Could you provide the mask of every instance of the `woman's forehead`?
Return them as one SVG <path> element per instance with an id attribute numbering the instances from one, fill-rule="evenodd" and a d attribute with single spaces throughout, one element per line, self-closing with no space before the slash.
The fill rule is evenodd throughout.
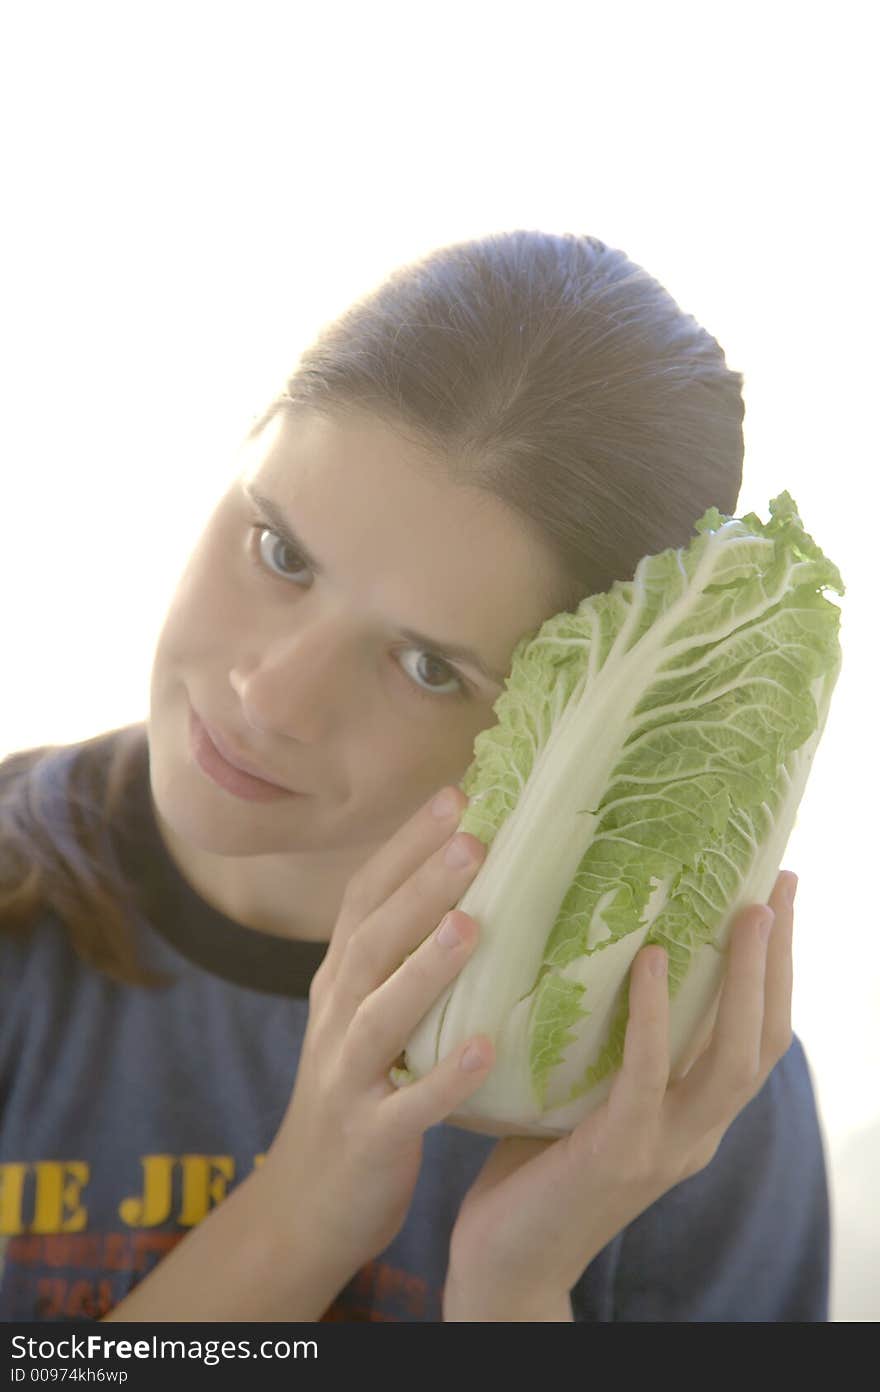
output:
<path id="1" fill-rule="evenodd" d="M 239 480 L 244 491 L 264 496 L 329 579 L 354 591 L 375 593 L 376 601 L 402 626 L 438 633 L 478 647 L 485 665 L 498 669 L 500 652 L 506 658 L 520 636 L 550 616 L 546 596 L 568 583 L 547 546 L 542 546 L 515 511 L 485 490 L 450 481 L 442 466 L 378 421 L 338 422 L 312 416 L 304 421 L 271 421 L 246 460 Z M 402 624 L 402 590 L 409 623 Z"/>

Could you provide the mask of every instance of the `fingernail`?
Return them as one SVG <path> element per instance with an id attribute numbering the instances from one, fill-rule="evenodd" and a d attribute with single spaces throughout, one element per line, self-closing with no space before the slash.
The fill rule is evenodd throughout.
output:
<path id="1" fill-rule="evenodd" d="M 457 922 L 448 913 L 441 923 L 436 935 L 437 941 L 442 947 L 455 947 L 461 940 L 461 935 L 457 926 Z"/>
<path id="2" fill-rule="evenodd" d="M 649 965 L 652 975 L 658 978 L 662 977 L 666 974 L 667 968 L 667 958 L 666 951 L 656 951 L 651 953 L 649 961 Z"/>
<path id="3" fill-rule="evenodd" d="M 462 868 L 474 864 L 474 855 L 468 844 L 462 841 L 459 837 L 455 837 L 450 843 L 444 855 L 445 864 L 452 868 Z"/>
<path id="4" fill-rule="evenodd" d="M 760 916 L 758 922 L 758 932 L 763 941 L 768 941 L 774 920 L 774 916 L 773 912 L 769 910 L 765 910 Z"/>
<path id="5" fill-rule="evenodd" d="M 472 1042 L 467 1048 L 463 1054 L 460 1061 L 460 1067 L 465 1071 L 475 1071 L 483 1066 L 485 1061 L 485 1057 L 483 1049 L 481 1045 Z"/>
<path id="6" fill-rule="evenodd" d="M 787 899 L 789 906 L 793 906 L 799 882 L 797 876 L 792 876 L 787 880 L 786 891 Z"/>
<path id="7" fill-rule="evenodd" d="M 457 802 L 454 792 L 449 788 L 444 788 L 434 799 L 431 805 L 431 811 L 435 818 L 441 819 L 449 816 L 456 810 Z"/>

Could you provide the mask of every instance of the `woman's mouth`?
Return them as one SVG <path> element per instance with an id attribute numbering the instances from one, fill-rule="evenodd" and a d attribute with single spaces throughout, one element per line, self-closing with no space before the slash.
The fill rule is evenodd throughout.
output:
<path id="1" fill-rule="evenodd" d="M 240 770 L 223 756 L 195 710 L 190 705 L 190 745 L 193 756 L 201 771 L 218 786 L 237 797 L 251 801 L 273 801 L 302 795 Z"/>

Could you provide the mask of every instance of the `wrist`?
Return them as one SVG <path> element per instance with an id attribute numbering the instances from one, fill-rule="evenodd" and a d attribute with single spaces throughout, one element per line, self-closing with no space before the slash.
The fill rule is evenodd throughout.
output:
<path id="1" fill-rule="evenodd" d="M 258 1223 L 263 1235 L 265 1258 L 281 1284 L 289 1283 L 296 1294 L 296 1306 L 301 1312 L 291 1317 L 309 1320 L 319 1320 L 338 1294 L 356 1274 L 361 1264 L 350 1250 L 336 1247 L 326 1232 L 322 1233 L 315 1228 L 304 1195 L 293 1188 L 281 1189 L 271 1169 L 267 1169 L 265 1162 L 243 1182 L 252 1188 L 252 1200 L 259 1213 Z"/>
<path id="2" fill-rule="evenodd" d="M 573 1313 L 569 1291 L 562 1293 L 544 1288 L 523 1293 L 506 1290 L 501 1282 L 491 1282 L 483 1278 L 462 1279 L 462 1274 L 449 1271 L 443 1291 L 442 1316 L 443 1321 L 468 1322 L 573 1322 Z"/>

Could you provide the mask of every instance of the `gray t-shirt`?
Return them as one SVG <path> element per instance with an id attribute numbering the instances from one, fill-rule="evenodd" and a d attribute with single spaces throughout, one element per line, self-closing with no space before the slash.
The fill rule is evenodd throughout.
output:
<path id="1" fill-rule="evenodd" d="M 106 855 L 121 865 L 138 904 L 129 916 L 141 964 L 171 974 L 173 983 L 158 990 L 121 984 L 86 964 L 73 952 L 59 917 L 46 910 L 24 936 L 0 930 L 0 1321 L 95 1320 L 107 1313 L 261 1160 L 278 1129 L 293 1088 L 308 1011 L 307 988 L 327 947 L 260 934 L 223 916 L 198 896 L 170 859 L 155 825 L 145 729 L 141 755 L 119 819 L 107 828 Z M 734 1122 L 710 1166 L 663 1196 L 607 1246 L 589 1265 L 571 1293 L 576 1321 L 823 1321 L 828 1318 L 829 1210 L 823 1147 L 808 1067 L 797 1039 L 759 1093 Z M 451 1231 L 460 1203 L 496 1141 L 442 1123 L 426 1132 L 423 1165 L 405 1225 L 393 1242 L 342 1289 L 322 1319 L 439 1321 Z M 10 796 L 14 776 L 40 779 L 53 837 L 62 845 L 71 836 L 64 781 L 84 745 L 66 745 L 23 762 L 20 754 L 0 763 L 0 798 Z M 89 742 L 89 756 L 106 758 L 119 731 Z"/>

